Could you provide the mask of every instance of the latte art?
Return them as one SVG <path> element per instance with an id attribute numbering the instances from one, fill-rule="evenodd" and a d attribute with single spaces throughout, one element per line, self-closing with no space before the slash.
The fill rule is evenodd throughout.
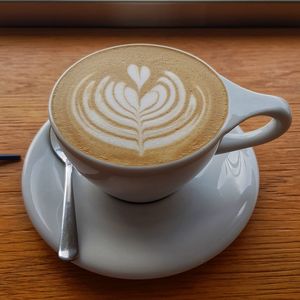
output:
<path id="1" fill-rule="evenodd" d="M 49 105 L 51 122 L 57 132 L 69 145 L 98 160 L 120 165 L 133 166 L 148 166 L 166 163 L 181 159 L 193 153 L 210 142 L 221 128 L 227 115 L 227 95 L 225 87 L 214 71 L 204 63 L 195 57 L 184 52 L 167 47 L 143 44 L 133 44 L 109 48 L 95 53 L 86 57 L 75 64 L 63 74 L 57 83 L 52 93 Z"/>
<path id="2" fill-rule="evenodd" d="M 122 81 L 114 81 L 109 75 L 97 82 L 91 78 L 93 74 L 89 75 L 82 79 L 75 89 L 72 98 L 72 112 L 79 125 L 88 133 L 100 140 L 112 145 L 137 151 L 141 157 L 148 149 L 160 148 L 171 144 L 188 136 L 201 120 L 205 111 L 205 97 L 200 87 L 195 87 L 198 94 L 197 100 L 193 94 L 188 95 L 183 83 L 175 73 L 166 70 L 149 91 L 142 92 L 142 88 L 151 75 L 150 67 L 130 64 L 126 70 L 132 81 L 131 87 Z M 83 87 L 83 93 L 79 92 Z"/>

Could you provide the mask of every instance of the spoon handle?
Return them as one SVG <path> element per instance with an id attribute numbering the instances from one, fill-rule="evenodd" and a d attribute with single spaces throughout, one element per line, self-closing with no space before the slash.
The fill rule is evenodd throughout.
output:
<path id="1" fill-rule="evenodd" d="M 71 260 L 75 259 L 78 254 L 78 246 L 77 231 L 74 202 L 72 187 L 72 174 L 73 168 L 71 163 L 67 159 L 65 166 L 65 178 L 64 193 L 63 208 L 61 229 L 61 233 L 60 238 L 58 255 L 60 259 L 67 261 L 71 261 Z"/>

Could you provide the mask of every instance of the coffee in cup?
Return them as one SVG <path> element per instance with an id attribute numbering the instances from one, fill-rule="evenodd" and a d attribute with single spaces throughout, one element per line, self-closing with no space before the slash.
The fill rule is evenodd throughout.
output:
<path id="1" fill-rule="evenodd" d="M 211 68 L 204 62 L 192 55 L 178 50 L 162 46 L 142 44 L 133 44 L 110 48 L 91 54 L 78 62 L 65 72 L 56 85 L 52 93 L 51 106 L 53 120 L 62 137 L 75 148 L 86 154 L 99 160 L 114 164 L 130 166 L 149 166 L 172 162 L 189 155 L 203 147 L 213 139 L 223 126 L 228 110 L 228 98 L 225 86 L 221 80 Z"/>

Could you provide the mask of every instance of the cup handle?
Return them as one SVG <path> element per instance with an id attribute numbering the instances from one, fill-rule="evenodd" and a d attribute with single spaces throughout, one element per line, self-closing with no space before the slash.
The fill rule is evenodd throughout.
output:
<path id="1" fill-rule="evenodd" d="M 220 143 L 216 153 L 219 154 L 254 146 L 268 142 L 282 135 L 290 126 L 292 119 L 290 107 L 285 100 L 279 97 L 253 92 L 237 85 L 223 77 L 220 76 L 226 87 L 229 99 L 229 111 L 227 120 L 223 129 L 224 135 Z M 228 133 L 234 128 L 247 119 L 259 115 L 264 115 L 273 118 L 265 125 L 255 130 L 243 133 Z"/>

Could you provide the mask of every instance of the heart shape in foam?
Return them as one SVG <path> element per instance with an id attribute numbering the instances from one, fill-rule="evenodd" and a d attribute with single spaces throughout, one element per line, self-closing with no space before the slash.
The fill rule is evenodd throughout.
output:
<path id="1" fill-rule="evenodd" d="M 138 68 L 138 66 L 134 64 L 130 64 L 127 69 L 127 71 L 132 80 L 135 82 L 139 90 L 141 89 L 144 84 L 149 78 L 151 73 L 149 68 L 145 66 L 143 66 L 140 68 Z"/>

